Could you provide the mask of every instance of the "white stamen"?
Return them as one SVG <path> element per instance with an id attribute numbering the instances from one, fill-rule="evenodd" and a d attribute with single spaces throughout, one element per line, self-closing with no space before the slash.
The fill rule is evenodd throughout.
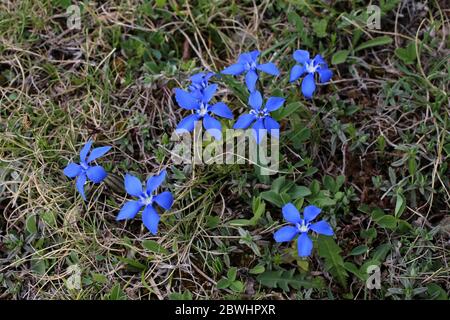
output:
<path id="1" fill-rule="evenodd" d="M 306 225 L 304 220 L 303 219 L 301 224 L 297 223 L 296 225 L 299 231 L 299 232 L 303 233 L 308 231 L 309 229 L 309 223 L 307 224 Z"/>
<path id="2" fill-rule="evenodd" d="M 313 73 L 316 72 L 319 66 L 319 65 L 314 66 L 314 61 L 310 61 L 308 64 L 308 61 L 305 65 L 306 67 L 306 71 L 309 73 Z"/>
<path id="3" fill-rule="evenodd" d="M 198 114 L 203 117 L 204 116 L 208 113 L 208 105 L 206 105 L 202 103 L 199 110 L 198 109 Z"/>

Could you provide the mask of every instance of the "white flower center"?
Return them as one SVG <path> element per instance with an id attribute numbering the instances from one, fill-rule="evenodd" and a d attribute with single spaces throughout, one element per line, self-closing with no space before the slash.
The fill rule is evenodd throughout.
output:
<path id="1" fill-rule="evenodd" d="M 314 66 L 314 61 L 310 61 L 309 63 L 307 62 L 305 63 L 306 71 L 309 73 L 315 73 L 317 70 L 319 66 L 319 65 Z"/>
<path id="2" fill-rule="evenodd" d="M 200 105 L 200 109 L 198 110 L 198 114 L 202 117 L 206 115 L 208 112 L 208 105 L 203 103 Z"/>
<path id="3" fill-rule="evenodd" d="M 252 109 L 251 111 L 250 109 L 250 114 L 252 114 L 256 116 L 258 118 L 263 118 L 269 115 L 267 111 L 267 109 L 257 110 Z"/>
<path id="4" fill-rule="evenodd" d="M 252 70 L 256 69 L 256 63 L 254 62 L 250 62 L 252 63 L 247 62 L 246 67 L 247 70 Z"/>
<path id="5" fill-rule="evenodd" d="M 296 224 L 297 228 L 299 231 L 299 232 L 303 233 L 309 231 L 309 227 L 310 225 L 309 223 L 305 224 L 305 220 L 302 220 L 301 224 L 299 223 Z"/>
<path id="6" fill-rule="evenodd" d="M 149 205 L 151 205 L 153 202 L 153 195 L 149 195 L 145 194 L 142 198 L 141 196 L 141 203 L 146 206 Z"/>

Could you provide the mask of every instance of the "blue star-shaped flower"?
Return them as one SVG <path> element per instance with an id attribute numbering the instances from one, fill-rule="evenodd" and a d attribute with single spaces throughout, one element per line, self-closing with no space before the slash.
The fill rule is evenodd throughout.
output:
<path id="1" fill-rule="evenodd" d="M 128 194 L 138 198 L 138 200 L 133 200 L 126 202 L 120 211 L 116 219 L 118 221 L 126 219 L 133 219 L 139 211 L 143 208 L 142 216 L 142 220 L 145 226 L 153 235 L 157 234 L 160 217 L 153 205 L 155 203 L 166 210 L 170 209 L 173 203 L 173 196 L 168 190 L 157 195 L 153 195 L 153 193 L 161 184 L 165 180 L 166 172 L 164 169 L 160 174 L 150 177 L 147 181 L 145 191 L 143 190 L 141 181 L 136 177 L 126 173 L 125 180 L 125 188 Z"/>
<path id="2" fill-rule="evenodd" d="M 207 88 L 209 85 L 209 79 L 215 75 L 214 73 L 210 72 L 208 73 L 198 73 L 190 77 L 191 83 L 188 88 L 189 92 L 195 97 L 198 99 L 200 99 L 203 93 L 203 90 Z"/>
<path id="3" fill-rule="evenodd" d="M 222 71 L 222 74 L 233 75 L 239 75 L 245 72 L 245 82 L 249 91 L 251 92 L 255 91 L 256 87 L 256 83 L 258 79 L 258 71 L 264 72 L 277 77 L 280 73 L 275 64 L 271 63 L 259 64 L 258 59 L 260 52 L 256 50 L 250 52 L 241 54 L 238 59 L 238 62 L 228 67 Z"/>
<path id="4" fill-rule="evenodd" d="M 203 125 L 206 131 L 218 140 L 220 140 L 222 135 L 222 128 L 221 123 L 212 116 L 212 114 L 225 118 L 232 119 L 233 115 L 231 111 L 225 103 L 219 102 L 212 105 L 209 103 L 217 90 L 217 84 L 211 84 L 202 90 L 197 92 L 199 95 L 194 94 L 178 88 L 175 91 L 175 98 L 180 107 L 185 109 L 194 111 L 194 113 L 182 119 L 179 123 L 176 129 L 177 133 L 192 132 L 195 126 L 195 122 L 203 119 Z"/>
<path id="5" fill-rule="evenodd" d="M 248 114 L 244 114 L 239 117 L 233 127 L 235 129 L 246 129 L 253 123 L 253 131 L 257 144 L 260 143 L 266 131 L 277 138 L 279 137 L 279 123 L 271 117 L 269 112 L 279 109 L 284 103 L 286 99 L 279 97 L 269 97 L 263 109 L 262 107 L 263 101 L 260 91 L 256 91 L 251 93 L 248 102 L 252 109 Z"/>
<path id="6" fill-rule="evenodd" d="M 287 203 L 282 209 L 284 219 L 294 225 L 288 226 L 281 227 L 274 235 L 275 242 L 287 242 L 292 240 L 299 234 L 297 246 L 298 248 L 298 255 L 301 257 L 305 257 L 310 255 L 313 247 L 313 241 L 309 238 L 308 233 L 311 230 L 319 234 L 330 236 L 333 236 L 333 231 L 330 225 L 324 220 L 314 223 L 311 222 L 320 214 L 321 209 L 315 206 L 311 205 L 304 208 L 303 218 L 300 217 L 300 213 L 292 203 Z"/>
<path id="7" fill-rule="evenodd" d="M 319 74 L 319 79 L 320 83 L 324 83 L 329 81 L 334 73 L 329 69 L 327 64 L 321 56 L 322 55 L 317 55 L 312 59 L 310 59 L 309 51 L 301 50 L 296 50 L 293 55 L 294 59 L 300 64 L 295 65 L 291 70 L 290 77 L 290 82 L 294 82 L 299 78 L 305 73 L 307 74 L 304 78 L 302 82 L 302 92 L 305 97 L 311 99 L 316 88 L 315 79 L 314 75 L 317 73 Z"/>
<path id="8" fill-rule="evenodd" d="M 80 152 L 80 165 L 72 162 L 67 165 L 63 172 L 67 177 L 72 178 L 77 177 L 76 182 L 76 186 L 83 199 L 86 200 L 86 197 L 84 191 L 84 186 L 88 178 L 95 183 L 100 183 L 107 175 L 107 174 L 103 167 L 98 165 L 96 166 L 90 166 L 89 164 L 96 159 L 102 156 L 112 148 L 110 146 L 100 147 L 94 149 L 90 152 L 89 157 L 87 157 L 92 145 L 93 141 L 89 140 L 85 145 Z"/>

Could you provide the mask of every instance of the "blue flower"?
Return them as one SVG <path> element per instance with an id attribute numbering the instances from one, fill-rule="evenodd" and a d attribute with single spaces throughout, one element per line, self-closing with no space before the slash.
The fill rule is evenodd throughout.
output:
<path id="1" fill-rule="evenodd" d="M 304 207 L 303 218 L 300 217 L 300 213 L 292 203 L 287 203 L 282 209 L 284 219 L 294 225 L 292 226 L 287 226 L 280 228 L 274 235 L 275 242 L 287 242 L 292 240 L 299 234 L 297 246 L 298 246 L 298 255 L 301 257 L 305 257 L 310 255 L 313 247 L 313 242 L 309 237 L 307 232 L 311 230 L 319 234 L 330 236 L 333 236 L 333 231 L 330 225 L 324 220 L 314 223 L 311 222 L 320 214 L 321 209 L 312 205 Z"/>
<path id="2" fill-rule="evenodd" d="M 311 98 L 316 88 L 315 79 L 315 73 L 317 72 L 319 76 L 320 83 L 324 83 L 329 81 L 333 74 L 324 60 L 321 55 L 317 55 L 312 59 L 310 59 L 309 51 L 301 50 L 296 50 L 293 55 L 294 59 L 300 64 L 295 65 L 291 70 L 290 77 L 290 82 L 296 81 L 299 78 L 304 74 L 308 74 L 304 78 L 302 82 L 302 92 L 305 97 L 309 99 Z"/>
<path id="3" fill-rule="evenodd" d="M 160 218 L 156 210 L 153 205 L 156 203 L 165 210 L 169 210 L 173 203 L 173 197 L 170 191 L 166 191 L 156 195 L 153 194 L 155 190 L 159 187 L 164 180 L 167 172 L 164 169 L 162 172 L 149 178 L 146 183 L 145 191 L 143 190 L 141 181 L 136 177 L 126 173 L 125 180 L 125 188 L 128 194 L 138 198 L 138 200 L 133 200 L 126 202 L 120 211 L 116 219 L 118 221 L 126 219 L 133 219 L 139 211 L 143 208 L 142 216 L 142 220 L 145 226 L 153 235 L 157 235 L 158 225 Z"/>
<path id="4" fill-rule="evenodd" d="M 250 52 L 241 54 L 238 59 L 238 62 L 228 67 L 222 71 L 222 74 L 231 75 L 239 75 L 245 72 L 245 82 L 249 91 L 251 92 L 255 91 L 256 87 L 256 83 L 258 79 L 258 71 L 264 72 L 277 77 L 280 73 L 275 64 L 271 63 L 259 64 L 258 61 L 259 51 L 255 50 Z"/>
<path id="5" fill-rule="evenodd" d="M 194 113 L 182 119 L 176 129 L 177 133 L 192 132 L 195 126 L 195 122 L 199 121 L 203 119 L 203 125 L 206 131 L 218 140 L 220 140 L 222 135 L 222 128 L 221 123 L 212 116 L 212 114 L 225 118 L 232 119 L 233 115 L 231 111 L 225 103 L 219 102 L 212 105 L 209 103 L 217 90 L 217 84 L 212 84 L 201 90 L 197 91 L 198 95 L 186 91 L 179 88 L 175 89 L 175 98 L 180 107 L 185 109 L 194 111 Z"/>
<path id="6" fill-rule="evenodd" d="M 203 93 L 203 90 L 207 88 L 209 84 L 209 79 L 216 74 L 210 72 L 208 73 L 198 73 L 190 77 L 191 83 L 191 84 L 188 88 L 190 93 L 198 99 L 200 99 Z"/>
<path id="7" fill-rule="evenodd" d="M 251 92 L 248 102 L 252 109 L 250 110 L 249 114 L 244 114 L 239 117 L 233 127 L 235 129 L 247 129 L 253 122 L 253 133 L 258 145 L 267 131 L 272 135 L 279 139 L 279 124 L 271 117 L 269 112 L 279 109 L 284 103 L 286 99 L 279 97 L 272 97 L 268 98 L 264 108 L 262 107 L 263 101 L 260 91 Z"/>
<path id="8" fill-rule="evenodd" d="M 93 141 L 89 140 L 85 145 L 80 152 L 80 165 L 72 162 L 67 165 L 63 172 L 67 177 L 72 178 L 76 177 L 76 186 L 83 199 L 86 200 L 86 197 L 84 191 L 84 186 L 88 178 L 95 183 L 99 183 L 104 180 L 107 174 L 103 167 L 98 165 L 94 166 L 89 165 L 91 162 L 107 153 L 111 148 L 110 146 L 100 147 L 93 149 L 88 156 L 88 154 L 91 148 Z"/>

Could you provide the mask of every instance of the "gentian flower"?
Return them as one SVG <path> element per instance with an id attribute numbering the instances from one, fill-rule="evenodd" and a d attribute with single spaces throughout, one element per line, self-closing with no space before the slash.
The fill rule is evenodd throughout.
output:
<path id="1" fill-rule="evenodd" d="M 304 207 L 303 218 L 300 217 L 300 213 L 292 203 L 287 203 L 282 209 L 284 219 L 294 225 L 290 226 L 285 226 L 281 228 L 273 235 L 276 242 L 286 242 L 290 241 L 299 234 L 297 246 L 298 246 L 298 255 L 301 257 L 305 257 L 310 255 L 313 247 L 313 241 L 309 238 L 308 233 L 311 230 L 319 234 L 330 236 L 333 236 L 333 231 L 330 225 L 324 220 L 314 223 L 311 222 L 320 214 L 321 209 L 315 206 L 311 205 Z"/>
<path id="2" fill-rule="evenodd" d="M 67 177 L 72 178 L 76 177 L 76 187 L 84 200 L 87 200 L 84 191 L 84 186 L 87 180 L 88 179 L 95 183 L 99 183 L 104 180 L 107 174 L 103 167 L 98 165 L 94 166 L 90 166 L 91 162 L 107 153 L 111 148 L 110 146 L 100 147 L 93 149 L 90 153 L 88 157 L 87 156 L 91 148 L 93 141 L 89 140 L 85 145 L 80 152 L 80 165 L 72 162 L 67 165 L 63 172 Z"/>
<path id="3" fill-rule="evenodd" d="M 269 97 L 264 107 L 262 107 L 263 101 L 260 91 L 256 91 L 251 93 L 248 102 L 252 109 L 250 110 L 249 114 L 244 114 L 239 117 L 233 127 L 235 129 L 246 129 L 253 123 L 253 131 L 257 144 L 260 143 L 266 131 L 277 138 L 279 137 L 279 124 L 271 117 L 269 112 L 279 109 L 284 103 L 286 99 L 279 97 Z"/>
<path id="4" fill-rule="evenodd" d="M 164 209 L 169 210 L 173 203 L 173 197 L 170 191 L 166 191 L 156 195 L 153 194 L 155 190 L 159 187 L 164 180 L 167 172 L 164 169 L 160 174 L 152 176 L 147 180 L 145 190 L 143 190 L 141 181 L 136 177 L 126 173 L 125 180 L 125 188 L 128 194 L 138 198 L 137 200 L 133 200 L 126 202 L 120 211 L 116 219 L 118 221 L 126 219 L 133 219 L 140 210 L 144 208 L 142 212 L 142 220 L 145 226 L 153 235 L 157 235 L 158 225 L 160 218 L 154 206 L 155 203 Z"/>
<path id="5" fill-rule="evenodd" d="M 192 132 L 195 126 L 195 122 L 203 119 L 203 125 L 206 131 L 208 132 L 218 140 L 221 140 L 222 130 L 221 122 L 212 117 L 212 114 L 225 118 L 232 119 L 233 115 L 231 111 L 225 103 L 219 102 L 212 105 L 209 103 L 217 90 L 217 84 L 211 84 L 202 90 L 197 92 L 201 94 L 197 98 L 194 94 L 178 88 L 175 91 L 175 98 L 180 107 L 185 109 L 194 111 L 194 113 L 181 120 L 176 129 L 179 134 L 185 131 Z"/>
<path id="6" fill-rule="evenodd" d="M 316 88 L 315 79 L 315 73 L 319 73 L 319 79 L 320 83 L 324 83 L 329 81 L 334 73 L 329 69 L 327 64 L 320 54 L 316 55 L 313 59 L 310 59 L 309 51 L 301 50 L 296 50 L 293 55 L 294 59 L 300 64 L 295 65 L 291 70 L 290 77 L 290 82 L 294 82 L 304 74 L 307 73 L 302 82 L 302 92 L 305 97 L 309 99 L 311 98 Z"/>
<path id="7" fill-rule="evenodd" d="M 245 72 L 245 82 L 249 91 L 251 92 L 255 91 L 256 87 L 256 83 L 258 79 L 258 71 L 264 72 L 277 77 L 280 73 L 275 64 L 271 63 L 259 64 L 258 59 L 260 52 L 256 50 L 250 52 L 241 54 L 238 59 L 238 62 L 228 67 L 222 71 L 222 74 L 233 75 L 239 75 Z"/>
<path id="8" fill-rule="evenodd" d="M 198 73 L 190 77 L 191 83 L 191 84 L 188 88 L 190 93 L 198 99 L 200 99 L 202 95 L 204 89 L 208 88 L 210 78 L 215 75 L 214 73 L 210 72 L 208 73 Z"/>

